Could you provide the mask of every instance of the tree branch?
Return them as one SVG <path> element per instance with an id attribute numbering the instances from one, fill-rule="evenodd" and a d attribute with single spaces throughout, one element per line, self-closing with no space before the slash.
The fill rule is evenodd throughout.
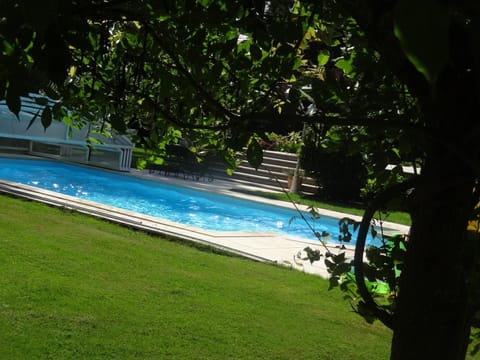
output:
<path id="1" fill-rule="evenodd" d="M 175 64 L 178 69 L 182 74 L 189 81 L 196 91 L 198 91 L 206 102 L 208 104 L 212 107 L 215 113 L 219 113 L 223 115 L 227 119 L 225 120 L 230 120 L 238 116 L 228 110 L 221 104 L 206 90 L 198 83 L 188 69 L 187 70 L 180 60 L 180 58 L 171 51 L 166 45 L 161 38 L 147 22 L 143 21 L 142 23 L 149 32 L 155 39 L 158 44 L 172 60 Z"/>
<path id="2" fill-rule="evenodd" d="M 223 131 L 228 127 L 224 124 L 216 126 L 203 125 L 195 124 L 191 124 L 180 120 L 164 109 L 157 103 L 144 94 L 143 95 L 139 94 L 139 95 L 143 96 L 148 103 L 150 105 L 167 120 L 173 124 L 177 126 L 185 129 L 198 130 Z"/>
<path id="3" fill-rule="evenodd" d="M 119 6 L 131 5 L 131 0 L 112 0 L 108 1 L 104 1 L 101 3 L 91 3 L 87 5 L 83 6 L 80 5 L 77 10 L 79 14 L 89 15 L 91 16 L 103 14 L 101 15 L 107 15 L 106 10 L 118 10 L 120 14 L 120 12 L 125 12 L 126 9 L 122 8 L 122 9 L 115 8 Z M 104 19 L 106 18 L 101 18 Z"/>
<path id="4" fill-rule="evenodd" d="M 346 14 L 350 14 L 356 21 L 365 33 L 367 39 L 370 43 L 383 57 L 394 74 L 407 85 L 411 93 L 420 99 L 425 98 L 429 96 L 429 87 L 426 80 L 406 57 L 398 41 L 393 32 L 394 26 L 394 8 L 397 1 L 371 0 L 340 0 L 339 2 Z"/>
<path id="5" fill-rule="evenodd" d="M 247 114 L 242 116 L 244 119 L 267 120 L 275 119 L 280 121 L 300 124 L 304 123 L 311 124 L 339 125 L 346 126 L 358 126 L 371 127 L 383 129 L 400 129 L 413 130 L 423 132 L 427 131 L 427 129 L 411 122 L 409 117 L 395 116 L 395 118 L 390 118 L 387 116 L 377 116 L 373 117 L 363 116 L 353 116 L 349 117 L 333 116 L 323 114 L 319 114 L 308 116 L 304 116 L 296 114 L 281 114 L 270 112 L 262 112 Z"/>
<path id="6" fill-rule="evenodd" d="M 379 306 L 375 301 L 368 290 L 366 284 L 363 264 L 363 260 L 367 235 L 370 227 L 371 221 L 376 211 L 383 205 L 403 192 L 414 187 L 418 181 L 418 176 L 405 181 L 405 182 L 395 185 L 385 190 L 371 201 L 366 208 L 359 228 L 355 249 L 354 260 L 354 266 L 355 280 L 360 294 L 365 304 L 385 325 L 391 329 L 393 328 L 393 318 L 391 314 Z"/>

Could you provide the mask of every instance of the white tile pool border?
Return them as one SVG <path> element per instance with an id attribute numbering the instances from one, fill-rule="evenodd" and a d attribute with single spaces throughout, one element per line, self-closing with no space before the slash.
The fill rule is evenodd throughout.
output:
<path id="1" fill-rule="evenodd" d="M 296 254 L 308 246 L 314 249 L 320 249 L 324 254 L 325 250 L 316 240 L 300 239 L 270 232 L 226 231 L 210 231 L 114 207 L 26 185 L 0 179 L 0 188 L 1 192 L 63 208 L 69 209 L 148 232 L 170 236 L 201 243 L 225 250 L 256 261 L 275 263 L 325 277 L 328 277 L 328 273 L 322 260 L 313 264 L 296 258 Z M 284 202 L 260 198 L 239 193 L 231 190 L 235 185 L 227 181 L 211 183 L 205 183 L 182 181 L 182 185 L 178 184 L 178 179 L 152 177 L 153 180 L 164 182 L 196 189 L 214 192 L 246 199 L 284 207 L 293 207 L 293 205 Z M 322 215 L 339 218 L 347 216 L 358 220 L 361 218 L 337 212 L 321 209 L 317 209 Z M 408 233 L 408 227 L 396 224 L 385 223 L 384 226 L 403 233 Z M 332 243 L 331 252 L 339 252 L 340 248 Z M 143 172 L 134 175 L 146 178 L 151 178 Z M 346 252 L 353 254 L 353 246 L 348 246 Z M 303 211 L 307 207 L 300 207 Z"/>

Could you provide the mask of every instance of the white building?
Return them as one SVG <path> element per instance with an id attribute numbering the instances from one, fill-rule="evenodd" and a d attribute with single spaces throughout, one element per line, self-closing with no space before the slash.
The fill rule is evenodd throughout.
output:
<path id="1" fill-rule="evenodd" d="M 83 128 L 78 129 L 61 121 L 52 120 L 51 125 L 45 129 L 41 122 L 41 114 L 45 105 L 39 105 L 35 100 L 38 96 L 32 95 L 28 97 L 22 97 L 22 106 L 18 118 L 10 111 L 4 101 L 0 101 L 0 152 L 34 155 L 106 168 L 123 171 L 130 171 L 132 153 L 134 146 L 127 136 L 119 135 L 113 135 L 108 136 L 97 134 L 91 129 L 91 124 L 87 122 Z M 49 99 L 49 105 L 52 106 L 56 103 Z M 36 120 L 32 121 L 37 113 Z"/>

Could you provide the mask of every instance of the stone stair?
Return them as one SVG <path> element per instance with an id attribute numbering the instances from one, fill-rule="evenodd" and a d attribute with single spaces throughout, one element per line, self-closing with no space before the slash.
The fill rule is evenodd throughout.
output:
<path id="1" fill-rule="evenodd" d="M 259 187 L 274 191 L 282 191 L 282 189 L 289 190 L 288 181 L 289 173 L 293 173 L 296 166 L 297 155 L 295 154 L 264 150 L 262 165 L 257 169 L 253 168 L 247 161 L 245 154 L 239 155 L 240 164 L 234 173 L 230 177 L 226 172 L 226 170 L 222 163 L 218 162 L 213 163 L 209 166 L 208 171 L 214 178 L 218 178 L 225 179 Z M 308 177 L 302 177 L 302 183 L 298 190 L 302 193 L 307 194 L 312 194 L 316 192 L 318 188 L 315 179 Z"/>

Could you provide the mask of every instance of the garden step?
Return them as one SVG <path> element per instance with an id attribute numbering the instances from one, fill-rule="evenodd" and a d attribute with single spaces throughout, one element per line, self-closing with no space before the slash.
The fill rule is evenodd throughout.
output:
<path id="1" fill-rule="evenodd" d="M 264 158 L 272 158 L 281 159 L 289 161 L 296 161 L 298 155 L 291 153 L 280 152 L 276 151 L 264 150 L 263 154 Z"/>
<path id="2" fill-rule="evenodd" d="M 264 157 L 261 166 L 257 169 L 253 168 L 246 159 L 245 154 L 239 155 L 240 164 L 231 177 L 227 174 L 225 166 L 222 161 L 214 161 L 209 164 L 207 173 L 217 179 L 225 179 L 238 182 L 249 185 L 256 186 L 276 191 L 281 191 L 282 187 L 288 191 L 288 173 L 291 173 L 297 165 L 296 158 L 296 154 L 283 153 L 272 151 L 264 151 Z M 302 185 L 300 191 L 304 193 L 312 194 L 316 193 L 318 187 L 314 178 L 302 177 Z"/>
<path id="3" fill-rule="evenodd" d="M 248 180 L 253 183 L 256 184 L 261 184 L 272 185 L 270 186 L 281 188 L 278 184 L 278 182 L 273 178 L 272 177 L 259 174 L 255 174 L 239 172 L 234 172 L 232 176 L 232 178 L 244 180 Z M 287 183 L 287 179 L 278 179 L 278 180 L 282 185 Z"/>
<path id="4" fill-rule="evenodd" d="M 288 175 L 285 168 L 274 166 L 261 166 L 257 169 L 249 166 L 239 165 L 234 173 L 243 173 L 256 175 L 260 175 L 273 178 L 277 178 L 285 180 L 287 179 Z"/>
<path id="5" fill-rule="evenodd" d="M 225 173 L 221 175 L 215 176 L 215 179 L 221 179 L 243 184 L 255 187 L 266 189 L 277 192 L 282 191 L 282 188 L 276 183 L 270 181 L 270 179 L 258 176 L 255 176 L 236 173 L 230 176 Z M 287 187 L 286 182 L 284 182 L 284 186 Z"/>
<path id="6" fill-rule="evenodd" d="M 272 156 L 268 154 L 264 153 L 263 158 L 263 164 L 272 164 L 285 167 L 288 168 L 295 168 L 296 164 L 296 155 L 293 154 L 295 156 L 290 156 L 291 155 L 290 153 L 288 157 L 283 158 L 281 157 Z M 246 155 L 243 154 L 239 156 L 239 158 L 243 162 L 248 162 Z"/>
<path id="7" fill-rule="evenodd" d="M 273 162 L 269 162 L 264 160 L 260 166 L 258 167 L 261 169 L 268 169 L 275 172 L 282 172 L 286 174 L 291 169 L 295 169 L 296 165 L 296 163 L 291 163 Z M 242 160 L 240 166 L 248 167 L 253 168 L 246 160 Z"/>
<path id="8" fill-rule="evenodd" d="M 271 189 L 278 189 L 276 191 L 289 190 L 288 183 L 287 179 L 278 179 L 276 180 L 270 177 L 258 175 L 241 173 L 236 173 L 235 171 L 231 178 L 249 182 L 251 184 L 257 186 L 261 185 L 262 186 L 268 185 Z M 308 183 L 309 182 L 304 183 L 302 178 L 302 183 L 299 191 L 303 193 L 310 194 L 315 194 L 318 187 L 314 184 Z"/>

